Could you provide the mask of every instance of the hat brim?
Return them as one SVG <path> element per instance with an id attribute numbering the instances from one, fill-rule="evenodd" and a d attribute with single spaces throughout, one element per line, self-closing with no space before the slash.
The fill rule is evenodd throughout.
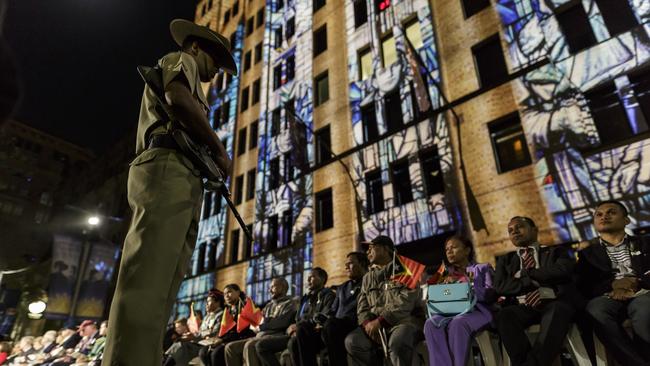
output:
<path id="1" fill-rule="evenodd" d="M 216 64 L 225 71 L 234 75 L 238 75 L 236 63 L 230 49 L 229 41 L 224 37 L 208 28 L 194 23 L 184 19 L 175 19 L 170 24 L 170 30 L 173 40 L 181 47 L 188 36 L 192 36 L 200 38 L 209 42 L 215 46 L 214 51 L 211 55 L 214 59 Z"/>

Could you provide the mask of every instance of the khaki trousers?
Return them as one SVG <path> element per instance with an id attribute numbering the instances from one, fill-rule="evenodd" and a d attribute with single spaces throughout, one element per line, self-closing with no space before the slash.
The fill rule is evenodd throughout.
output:
<path id="1" fill-rule="evenodd" d="M 255 344 L 263 338 L 263 337 L 256 337 L 228 343 L 225 348 L 225 358 L 227 366 L 239 366 L 243 365 L 250 366 L 260 366 L 260 363 L 256 353 Z"/>
<path id="2" fill-rule="evenodd" d="M 133 215 L 129 230 L 125 240 L 116 288 L 110 311 L 106 348 L 102 365 L 137 366 L 160 366 L 162 362 L 162 342 L 171 310 L 194 248 L 198 232 L 198 222 L 202 201 L 202 182 L 189 160 L 176 151 L 162 148 L 144 150 L 131 164 L 127 183 L 128 199 Z"/>

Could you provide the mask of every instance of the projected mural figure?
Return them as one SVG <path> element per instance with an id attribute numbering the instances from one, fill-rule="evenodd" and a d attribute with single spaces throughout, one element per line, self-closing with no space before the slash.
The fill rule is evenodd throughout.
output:
<path id="1" fill-rule="evenodd" d="M 650 56 L 650 49 L 648 17 L 650 6 L 645 2 L 633 0 L 627 2 L 640 25 L 611 38 L 603 17 L 594 0 L 585 0 L 581 2 L 597 44 L 572 55 L 553 9 L 565 4 L 565 0 L 548 1 L 526 0 L 501 0 L 496 4 L 505 29 L 504 37 L 507 44 L 512 68 L 517 71 L 547 58 L 549 63 L 522 76 L 515 85 L 523 127 L 529 142 L 534 148 L 536 160 L 536 179 L 544 197 L 548 210 L 553 216 L 559 238 L 564 241 L 580 240 L 593 237 L 594 233 L 591 224 L 591 211 L 596 202 L 608 199 L 618 199 L 624 201 L 630 210 L 633 223 L 637 227 L 650 225 L 650 207 L 648 187 L 650 141 L 643 140 L 607 149 L 601 140 L 608 137 L 599 135 L 594 113 L 584 93 L 613 79 L 615 87 L 612 95 L 624 108 L 631 129 L 636 135 L 647 129 L 646 119 L 637 101 L 640 95 L 625 74 L 646 64 Z"/>
<path id="2" fill-rule="evenodd" d="M 304 289 L 303 272 L 310 270 L 313 240 L 312 225 L 312 208 L 313 178 L 311 174 L 305 174 L 306 168 L 313 163 L 312 139 L 311 132 L 313 119 L 312 64 L 312 1 L 274 1 L 266 7 L 266 21 L 263 45 L 263 61 L 266 66 L 263 70 L 261 87 L 262 93 L 259 126 L 258 159 L 256 185 L 254 237 L 253 255 L 262 255 L 249 262 L 246 290 L 258 304 L 268 300 L 270 282 L 273 277 L 284 276 L 290 284 L 290 294 L 301 295 Z M 290 128 L 290 117 L 287 108 L 292 108 L 301 120 L 309 126 L 299 140 L 291 133 L 296 128 Z M 295 33 L 289 34 L 286 30 L 292 18 L 295 25 Z M 307 162 L 299 161 L 302 156 Z"/>
<path id="3" fill-rule="evenodd" d="M 429 5 L 426 1 L 408 0 L 379 9 L 373 1 L 367 1 L 368 23 L 358 27 L 355 23 L 354 2 L 346 1 L 348 44 L 348 50 L 362 50 L 370 48 L 370 56 L 349 52 L 349 75 L 358 75 L 357 79 L 350 84 L 350 102 L 355 145 L 359 145 L 382 136 L 386 136 L 353 156 L 354 184 L 358 194 L 363 200 L 363 228 L 366 239 L 380 234 L 388 234 L 398 244 L 425 238 L 460 228 L 451 188 L 452 156 L 447 123 L 443 115 L 421 121 L 415 125 L 405 129 L 401 126 L 414 120 L 420 120 L 415 92 L 414 73 L 429 72 L 423 77 L 433 110 L 439 108 L 442 104 L 436 84 L 441 82 Z M 406 162 L 410 188 L 405 190 L 404 197 L 397 197 L 391 188 L 391 175 L 396 163 Z M 405 40 L 407 35 L 427 70 L 414 70 L 409 63 Z M 433 191 L 427 187 L 425 174 L 440 174 L 444 179 L 444 189 Z M 423 160 L 422 151 L 432 151 L 433 160 Z M 383 34 L 392 30 L 391 36 L 380 39 L 379 34 Z M 371 57 L 371 63 L 361 59 L 365 57 Z M 366 72 L 368 66 L 373 72 Z M 432 169 L 433 164 L 440 165 Z"/>

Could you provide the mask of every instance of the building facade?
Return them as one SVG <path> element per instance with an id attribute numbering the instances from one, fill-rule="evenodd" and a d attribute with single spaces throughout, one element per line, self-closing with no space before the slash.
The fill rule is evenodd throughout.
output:
<path id="1" fill-rule="evenodd" d="M 403 0 L 395 2 L 388 0 L 203 0 L 198 4 L 195 22 L 207 25 L 230 38 L 241 75 L 235 78 L 221 74 L 207 87 L 211 106 L 210 121 L 234 159 L 234 172 L 229 182 L 236 206 L 255 237 L 250 244 L 221 199 L 207 193 L 192 268 L 180 292 L 176 315 L 186 315 L 190 301 L 201 301 L 207 289 L 237 282 L 259 303 L 267 301 L 270 278 L 285 275 L 295 296 L 303 293 L 305 273 L 315 265 L 330 272 L 330 284 L 342 283 L 344 257 L 359 246 L 360 241 L 381 234 L 389 235 L 403 252 L 426 263 L 440 262 L 444 238 L 461 231 L 473 239 L 479 261 L 488 261 L 512 249 L 505 230 L 509 218 L 518 214 L 534 218 L 540 229 L 540 241 L 547 244 L 569 243 L 594 237 L 590 216 L 598 200 L 620 199 L 629 207 L 634 228 L 648 226 L 648 121 L 650 117 L 649 26 L 650 6 L 641 0 Z"/>

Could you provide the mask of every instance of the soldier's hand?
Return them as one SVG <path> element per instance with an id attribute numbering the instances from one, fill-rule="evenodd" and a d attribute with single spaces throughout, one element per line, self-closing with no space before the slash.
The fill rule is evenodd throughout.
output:
<path id="1" fill-rule="evenodd" d="M 379 320 L 380 319 L 375 319 L 363 325 L 365 333 L 368 335 L 369 339 L 370 338 L 377 343 L 381 343 L 381 340 L 379 332 L 381 328 L 381 324 Z"/>

